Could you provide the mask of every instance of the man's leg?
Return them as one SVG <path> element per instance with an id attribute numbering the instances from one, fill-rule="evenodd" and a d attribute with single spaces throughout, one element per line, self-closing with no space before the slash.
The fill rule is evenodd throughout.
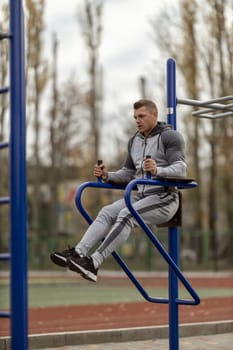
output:
<path id="1" fill-rule="evenodd" d="M 178 193 L 173 193 L 169 194 L 148 196 L 133 203 L 133 206 L 137 212 L 141 215 L 145 223 L 151 225 L 156 224 L 160 224 L 169 221 L 173 217 L 176 212 L 178 208 L 179 202 Z M 137 222 L 127 208 L 123 208 L 120 212 L 117 218 L 116 223 L 102 244 L 92 256 L 93 261 L 96 268 L 98 268 L 106 257 L 108 256 L 115 250 L 123 243 L 127 240 L 131 232 L 132 228 L 138 226 Z"/>
<path id="2" fill-rule="evenodd" d="M 67 267 L 67 262 L 69 258 L 74 258 L 78 259 L 78 258 L 86 256 L 88 251 L 94 246 L 96 242 L 100 241 L 106 236 L 113 225 L 121 209 L 125 207 L 124 199 L 122 199 L 102 208 L 97 217 L 89 227 L 81 240 L 75 247 L 69 247 L 61 252 L 56 252 L 58 251 L 53 252 L 50 256 L 51 260 L 57 265 L 63 267 Z"/>
<path id="3" fill-rule="evenodd" d="M 126 207 L 120 211 L 120 212 L 114 225 L 110 232 L 95 253 L 90 256 L 83 259 L 70 259 L 70 268 L 79 273 L 86 274 L 86 278 L 96 282 L 97 278 L 97 272 L 104 259 L 107 257 L 121 245 L 129 236 L 133 227 L 139 225 Z M 144 198 L 133 203 L 134 207 L 142 217 L 147 224 L 158 224 L 166 222 L 172 218 L 177 210 L 179 204 L 178 193 L 170 193 L 172 194 L 155 195 Z"/>
<path id="4" fill-rule="evenodd" d="M 105 238 L 111 228 L 114 224 L 117 217 L 119 213 L 125 206 L 124 198 L 102 208 L 93 222 L 89 227 L 83 236 L 80 242 L 76 245 L 75 250 L 82 256 L 86 256 L 90 249 L 98 242 L 99 242 Z"/>

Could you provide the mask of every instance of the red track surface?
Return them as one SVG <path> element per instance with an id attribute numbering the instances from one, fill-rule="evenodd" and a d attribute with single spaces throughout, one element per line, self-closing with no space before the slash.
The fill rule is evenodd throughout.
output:
<path id="1" fill-rule="evenodd" d="M 33 308 L 29 310 L 29 333 L 31 334 L 55 332 L 118 328 L 163 325 L 168 324 L 168 306 L 163 304 L 154 304 L 146 302 L 138 302 L 136 303 L 128 303 L 93 305 L 86 305 L 67 307 Z M 228 320 L 233 319 L 233 297 L 211 298 L 201 300 L 201 304 L 197 306 L 179 306 L 180 323 L 187 323 L 213 321 Z M 212 279 L 208 278 L 208 282 L 205 278 L 197 278 L 189 280 L 195 288 L 205 287 L 212 288 L 232 288 L 233 282 L 231 278 Z M 0 319 L 0 336 L 9 335 L 9 319 Z M 157 285 L 162 286 L 166 285 L 165 279 L 157 279 L 154 281 L 146 279 L 142 282 L 148 286 Z M 124 283 L 124 280 L 114 279 L 111 284 L 117 284 Z M 99 283 L 104 282 L 104 278 L 102 278 Z"/>

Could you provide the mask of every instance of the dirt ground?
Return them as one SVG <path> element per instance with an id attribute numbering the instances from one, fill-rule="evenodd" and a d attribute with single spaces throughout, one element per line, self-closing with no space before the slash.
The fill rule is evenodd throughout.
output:
<path id="1" fill-rule="evenodd" d="M 154 304 L 146 302 L 138 302 L 134 303 L 126 303 L 110 304 L 55 307 L 43 308 L 33 308 L 29 310 L 29 333 L 32 334 L 56 332 L 75 331 L 88 330 L 121 328 L 147 326 L 164 325 L 168 324 L 168 305 L 164 304 Z M 233 297 L 219 297 L 217 298 L 203 298 L 199 306 L 179 306 L 179 313 L 180 323 L 187 323 L 211 321 L 229 320 L 233 318 Z M 232 278 L 211 279 L 199 278 L 190 279 L 191 284 L 196 288 L 204 287 L 213 288 L 233 288 L 233 283 Z M 0 336 L 9 335 L 9 319 L 0 319 Z M 154 282 L 145 279 L 144 284 L 148 286 L 157 285 L 167 285 L 164 279 L 158 279 Z M 119 284 L 125 282 L 118 279 L 113 279 L 112 284 Z"/>

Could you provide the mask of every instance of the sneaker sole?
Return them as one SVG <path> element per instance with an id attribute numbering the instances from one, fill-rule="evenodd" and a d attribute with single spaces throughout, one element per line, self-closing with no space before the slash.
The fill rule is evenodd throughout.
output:
<path id="1" fill-rule="evenodd" d="M 97 276 L 93 273 L 91 271 L 87 270 L 70 259 L 69 258 L 68 265 L 70 269 L 70 270 L 74 271 L 80 274 L 81 274 L 81 276 L 88 280 L 93 281 L 91 282 L 96 282 L 97 280 Z"/>
<path id="2" fill-rule="evenodd" d="M 53 263 L 57 265 L 62 267 L 66 267 L 68 266 L 67 261 L 67 259 L 59 255 L 56 255 L 56 253 L 54 253 L 50 255 L 50 257 Z"/>
<path id="3" fill-rule="evenodd" d="M 87 277 L 89 276 L 87 276 L 82 273 L 80 272 L 82 271 L 78 271 L 76 267 L 74 269 L 73 265 L 71 265 L 68 261 L 68 266 L 70 270 L 75 272 L 81 275 L 81 277 L 82 277 L 87 280 L 90 281 L 91 281 L 94 282 Z"/>

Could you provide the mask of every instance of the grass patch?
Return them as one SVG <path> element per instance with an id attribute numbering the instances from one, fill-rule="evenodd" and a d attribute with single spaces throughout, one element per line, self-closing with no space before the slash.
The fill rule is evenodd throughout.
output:
<path id="1" fill-rule="evenodd" d="M 115 303 L 134 302 L 144 301 L 144 299 L 134 286 L 130 284 L 125 286 L 109 285 L 102 283 L 97 284 L 82 280 L 67 281 L 61 280 L 50 282 L 41 279 L 29 281 L 28 291 L 29 299 L 29 307 L 67 306 L 72 305 L 95 304 Z M 233 296 L 233 290 L 229 288 L 200 288 L 196 290 L 201 298 L 214 297 L 226 297 Z M 9 309 L 9 282 L 1 280 L 0 283 L 0 309 Z M 158 297 L 167 298 L 168 293 L 167 288 L 147 288 L 146 291 L 152 297 Z M 180 288 L 180 293 L 179 297 L 190 299 L 189 295 L 184 288 Z"/>

